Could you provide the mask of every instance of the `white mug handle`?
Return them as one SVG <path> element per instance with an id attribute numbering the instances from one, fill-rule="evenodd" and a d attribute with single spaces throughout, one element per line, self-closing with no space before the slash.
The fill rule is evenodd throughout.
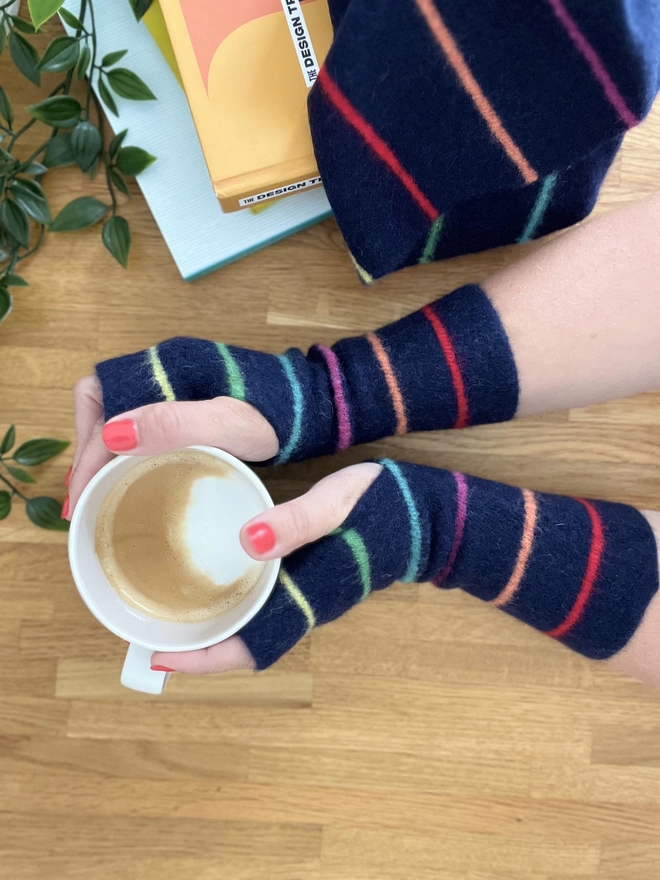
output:
<path id="1" fill-rule="evenodd" d="M 162 693 L 169 678 L 169 673 L 154 671 L 150 669 L 152 651 L 130 642 L 121 675 L 121 682 L 124 687 L 137 691 L 157 695 Z"/>

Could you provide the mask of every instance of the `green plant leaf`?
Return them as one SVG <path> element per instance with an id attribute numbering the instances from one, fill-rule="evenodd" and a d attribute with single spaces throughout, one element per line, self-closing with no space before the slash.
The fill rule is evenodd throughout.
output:
<path id="1" fill-rule="evenodd" d="M 10 127 L 14 118 L 11 104 L 4 89 L 0 85 L 0 116 L 2 116 Z"/>
<path id="2" fill-rule="evenodd" d="M 70 133 L 62 133 L 49 140 L 43 159 L 46 166 L 50 168 L 67 166 L 75 163 L 75 159 L 71 142 L 71 137 Z"/>
<path id="3" fill-rule="evenodd" d="M 31 22 L 22 19 L 18 16 L 11 16 L 11 20 L 14 28 L 23 33 L 31 35 L 35 34 L 37 29 L 35 27 Z"/>
<path id="4" fill-rule="evenodd" d="M 122 59 L 126 55 L 128 50 L 121 50 L 108 53 L 104 56 L 101 63 L 103 67 L 108 67 L 112 66 Z"/>
<path id="5" fill-rule="evenodd" d="M 4 519 L 9 515 L 11 508 L 11 497 L 9 491 L 0 491 L 0 520 Z"/>
<path id="6" fill-rule="evenodd" d="M 38 69 L 39 57 L 37 52 L 32 45 L 22 36 L 15 31 L 12 31 L 9 38 L 9 47 L 12 60 L 21 73 L 28 79 L 36 85 L 40 85 L 40 73 Z"/>
<path id="7" fill-rule="evenodd" d="M 116 103 L 112 94 L 103 79 L 101 77 L 98 81 L 98 85 L 100 96 L 107 108 L 111 112 L 116 116 L 119 116 L 119 114 Z"/>
<path id="8" fill-rule="evenodd" d="M 89 196 L 83 196 L 72 201 L 61 210 L 50 226 L 51 231 L 60 232 L 76 231 L 91 226 L 100 221 L 108 211 L 108 207 L 97 199 Z"/>
<path id="9" fill-rule="evenodd" d="M 66 24 L 73 28 L 77 30 L 83 31 L 84 29 L 82 22 L 76 16 L 66 9 L 67 8 L 62 7 L 59 11 L 60 16 Z"/>
<path id="10" fill-rule="evenodd" d="M 155 161 L 155 157 L 138 147 L 132 146 L 120 148 L 117 158 L 117 166 L 122 173 L 129 176 L 135 176 L 139 174 Z"/>
<path id="11" fill-rule="evenodd" d="M 4 50 L 6 44 L 7 32 L 3 26 L 0 30 L 0 55 Z"/>
<path id="12" fill-rule="evenodd" d="M 61 518 L 62 505 L 54 499 L 46 496 L 41 496 L 27 500 L 26 511 L 31 521 L 37 526 L 41 528 L 58 531 L 68 531 L 70 527 L 70 522 Z"/>
<path id="13" fill-rule="evenodd" d="M 0 455 L 4 455 L 6 453 L 11 450 L 15 442 L 15 425 L 12 424 L 7 430 L 0 445 Z"/>
<path id="14" fill-rule="evenodd" d="M 2 323 L 8 316 L 11 313 L 13 301 L 11 296 L 6 288 L 0 286 L 0 323 Z"/>
<path id="15" fill-rule="evenodd" d="M 30 234 L 28 217 L 23 208 L 7 197 L 0 205 L 0 224 L 5 226 L 6 230 L 18 244 L 25 248 L 29 248 L 29 240 Z"/>
<path id="16" fill-rule="evenodd" d="M 94 125 L 88 121 L 81 121 L 76 126 L 71 134 L 71 143 L 75 158 L 82 171 L 85 172 L 90 169 L 102 148 L 102 138 L 99 129 Z"/>
<path id="17" fill-rule="evenodd" d="M 75 126 L 79 120 L 81 109 L 79 102 L 75 98 L 65 95 L 50 97 L 36 104 L 27 107 L 28 112 L 35 118 L 54 128 L 67 128 Z"/>
<path id="18" fill-rule="evenodd" d="M 25 287 L 29 286 L 27 281 L 26 281 L 20 276 L 16 274 L 8 274 L 2 279 L 4 283 L 8 286 Z M 0 448 L 0 454 L 2 451 Z"/>
<path id="19" fill-rule="evenodd" d="M 132 6 L 137 20 L 140 20 L 152 5 L 153 0 L 130 0 Z"/>
<path id="20" fill-rule="evenodd" d="M 36 479 L 28 472 L 20 468 L 15 467 L 7 465 L 7 471 L 17 480 L 23 483 L 30 484 L 36 483 Z"/>
<path id="21" fill-rule="evenodd" d="M 115 168 L 111 168 L 110 171 L 111 180 L 119 191 L 130 198 L 130 192 L 126 183 L 123 177 L 119 171 Z"/>
<path id="22" fill-rule="evenodd" d="M 59 454 L 69 446 L 69 442 L 50 438 L 40 438 L 27 441 L 19 446 L 13 455 L 14 460 L 20 464 L 27 466 L 32 466 L 41 464 Z"/>
<path id="23" fill-rule="evenodd" d="M 147 100 L 155 100 L 156 97 L 146 84 L 134 73 L 126 68 L 116 68 L 107 72 L 107 77 L 110 85 L 114 92 L 121 97 L 132 100 L 142 101 Z"/>
<path id="24" fill-rule="evenodd" d="M 109 144 L 109 155 L 111 159 L 115 159 L 117 153 L 123 142 L 128 131 L 128 129 L 124 129 L 124 130 L 115 135 L 111 140 Z"/>
<path id="25" fill-rule="evenodd" d="M 17 204 L 31 217 L 39 223 L 47 225 L 51 223 L 52 219 L 49 207 L 44 190 L 39 183 L 33 180 L 25 179 L 16 179 L 11 188 L 11 193 Z"/>
<path id="26" fill-rule="evenodd" d="M 45 72 L 58 72 L 72 69 L 76 64 L 78 60 L 80 50 L 79 41 L 77 38 L 69 36 L 58 36 L 49 44 L 38 66 L 39 69 Z"/>
<path id="27" fill-rule="evenodd" d="M 76 75 L 79 80 L 83 79 L 87 72 L 91 58 L 91 52 L 86 43 L 81 49 L 76 69 Z"/>
<path id="28" fill-rule="evenodd" d="M 37 175 L 37 176 L 45 174 L 49 170 L 46 166 L 36 161 L 32 161 L 20 172 L 27 175 Z"/>
<path id="29" fill-rule="evenodd" d="M 12 154 L 0 147 L 0 175 L 9 174 L 16 168 L 18 161 Z"/>
<path id="30" fill-rule="evenodd" d="M 43 24 L 57 12 L 63 4 L 64 0 L 28 0 L 28 6 L 34 26 L 38 29 Z"/>
<path id="31" fill-rule="evenodd" d="M 95 179 L 98 169 L 100 162 L 100 155 L 96 157 L 88 171 L 90 179 Z"/>
<path id="32" fill-rule="evenodd" d="M 126 269 L 131 245 L 131 236 L 130 227 L 127 221 L 123 217 L 115 215 L 107 220 L 103 227 L 102 236 L 103 243 L 107 249 L 118 262 Z"/>

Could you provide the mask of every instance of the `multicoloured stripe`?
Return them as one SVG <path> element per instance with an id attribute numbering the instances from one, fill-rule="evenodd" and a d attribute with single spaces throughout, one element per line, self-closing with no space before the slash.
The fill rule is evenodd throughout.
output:
<path id="1" fill-rule="evenodd" d="M 456 561 L 463 539 L 467 517 L 468 503 L 468 484 L 466 475 L 458 473 L 453 473 L 453 477 L 456 485 L 456 512 L 454 530 L 454 535 L 449 555 L 445 566 L 433 581 L 434 585 L 441 586 L 448 578 Z"/>
<path id="2" fill-rule="evenodd" d="M 307 631 L 311 630 L 316 624 L 315 616 L 310 604 L 303 593 L 290 576 L 282 567 L 279 574 L 280 581 L 292 600 L 297 606 L 305 617 L 307 624 Z"/>
<path id="3" fill-rule="evenodd" d="M 283 354 L 278 357 L 289 383 L 292 396 L 293 412 L 293 417 L 291 431 L 285 447 L 281 450 L 276 459 L 276 463 L 280 464 L 288 462 L 298 446 L 301 438 L 304 409 L 304 397 L 300 383 L 296 375 L 294 366 L 287 355 Z"/>
<path id="4" fill-rule="evenodd" d="M 160 359 L 158 351 L 158 345 L 148 348 L 148 359 L 154 382 L 156 383 L 164 400 L 169 401 L 175 401 L 176 397 L 166 371 Z"/>
<path id="5" fill-rule="evenodd" d="M 631 111 L 621 93 L 612 79 L 599 55 L 583 33 L 562 0 L 547 0 L 554 14 L 579 52 L 587 63 L 596 79 L 600 84 L 607 99 L 627 127 L 631 128 L 639 124 L 641 120 Z"/>
<path id="6" fill-rule="evenodd" d="M 445 221 L 445 215 L 442 214 L 433 221 L 427 239 L 422 255 L 419 260 L 419 264 L 426 264 L 432 262 L 435 258 L 437 248 Z"/>
<path id="7" fill-rule="evenodd" d="M 405 582 L 413 582 L 417 577 L 421 560 L 422 542 L 422 529 L 418 510 L 409 485 L 400 468 L 394 461 L 387 459 L 379 461 L 393 476 L 403 497 L 407 510 L 410 528 L 411 546 L 407 569 L 401 580 Z"/>
<path id="8" fill-rule="evenodd" d="M 568 615 L 562 623 L 546 633 L 550 637 L 558 639 L 566 635 L 580 619 L 588 603 L 597 579 L 604 547 L 604 532 L 601 517 L 592 502 L 582 499 L 575 499 L 586 508 L 590 519 L 592 536 L 585 574 L 576 600 Z"/>
<path id="9" fill-rule="evenodd" d="M 408 422 L 404 398 L 388 354 L 382 342 L 375 332 L 369 332 L 365 336 L 371 346 L 375 356 L 384 375 L 396 417 L 396 435 L 401 436 L 408 432 Z"/>
<path id="10" fill-rule="evenodd" d="M 359 112 L 342 92 L 329 74 L 326 66 L 322 66 L 318 79 L 318 83 L 327 98 L 339 112 L 345 120 L 362 138 L 372 150 L 399 180 L 425 215 L 432 221 L 436 219 L 440 213 L 421 190 L 411 175 L 403 166 L 387 143 L 378 135 L 370 124 Z"/>
<path id="11" fill-rule="evenodd" d="M 360 577 L 362 589 L 361 601 L 365 600 L 371 591 L 371 568 L 369 554 L 363 539 L 356 529 L 349 529 L 349 530 L 341 532 L 341 536 L 351 551 L 353 555 Z"/>
<path id="12" fill-rule="evenodd" d="M 317 349 L 325 360 L 334 394 L 338 425 L 338 436 L 337 451 L 342 451 L 350 447 L 352 443 L 352 430 L 349 410 L 344 392 L 342 372 L 337 355 L 330 349 L 321 345 L 316 345 Z"/>
<path id="13" fill-rule="evenodd" d="M 520 547 L 517 558 L 511 577 L 499 595 L 492 600 L 493 605 L 501 607 L 512 601 L 516 594 L 523 578 L 532 552 L 538 515 L 538 504 L 535 494 L 528 490 L 522 490 L 524 502 L 524 519 Z"/>
<path id="14" fill-rule="evenodd" d="M 530 241 L 535 237 L 540 226 L 543 221 L 546 211 L 550 203 L 554 189 L 556 185 L 558 177 L 558 173 L 552 173 L 545 178 L 524 229 L 517 243 L 525 243 Z"/>
<path id="15" fill-rule="evenodd" d="M 425 20 L 432 34 L 457 76 L 462 86 L 483 118 L 491 132 L 511 161 L 517 168 L 526 184 L 534 183 L 538 178 L 538 174 L 530 164 L 505 127 L 497 113 L 469 68 L 464 56 L 442 18 L 433 0 L 415 0 L 418 8 Z"/>
<path id="16" fill-rule="evenodd" d="M 430 305 L 426 305 L 421 311 L 431 324 L 444 355 L 452 380 L 457 406 L 457 416 L 453 428 L 460 429 L 469 426 L 469 406 L 463 378 L 454 347 L 448 332 L 439 317 Z"/>
<path id="17" fill-rule="evenodd" d="M 226 373 L 229 386 L 229 395 L 233 398 L 241 400 L 245 400 L 245 382 L 240 368 L 227 345 L 223 343 L 215 343 L 219 355 L 223 363 Z"/>

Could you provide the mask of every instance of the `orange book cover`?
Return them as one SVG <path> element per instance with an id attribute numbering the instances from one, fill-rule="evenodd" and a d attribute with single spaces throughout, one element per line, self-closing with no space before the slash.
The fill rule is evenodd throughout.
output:
<path id="1" fill-rule="evenodd" d="M 327 0 L 159 0 L 213 184 L 224 211 L 233 211 L 321 185 L 313 151 L 306 108 L 307 96 L 330 46 L 332 33 Z"/>

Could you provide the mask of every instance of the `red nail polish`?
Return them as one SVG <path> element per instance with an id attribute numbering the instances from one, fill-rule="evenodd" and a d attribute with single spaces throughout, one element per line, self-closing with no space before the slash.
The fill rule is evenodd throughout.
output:
<path id="1" fill-rule="evenodd" d="M 261 555 L 269 552 L 274 548 L 276 541 L 276 537 L 272 528 L 266 523 L 255 523 L 247 528 L 246 532 L 247 536 L 256 552 Z"/>
<path id="2" fill-rule="evenodd" d="M 138 443 L 138 436 L 136 423 L 131 419 L 125 419 L 107 423 L 102 430 L 102 438 L 104 443 L 109 450 L 115 452 L 124 452 L 135 448 Z"/>
<path id="3" fill-rule="evenodd" d="M 171 673 L 176 671 L 174 670 L 164 666 L 156 665 L 154 665 L 149 668 L 153 671 L 164 672 Z"/>
<path id="4" fill-rule="evenodd" d="M 61 511 L 61 518 L 66 519 L 68 515 L 69 511 L 70 501 L 68 493 L 63 503 Z"/>
<path id="5" fill-rule="evenodd" d="M 71 479 L 73 468 L 73 466 L 71 466 L 68 471 L 66 475 L 64 483 L 65 487 L 68 487 Z"/>

